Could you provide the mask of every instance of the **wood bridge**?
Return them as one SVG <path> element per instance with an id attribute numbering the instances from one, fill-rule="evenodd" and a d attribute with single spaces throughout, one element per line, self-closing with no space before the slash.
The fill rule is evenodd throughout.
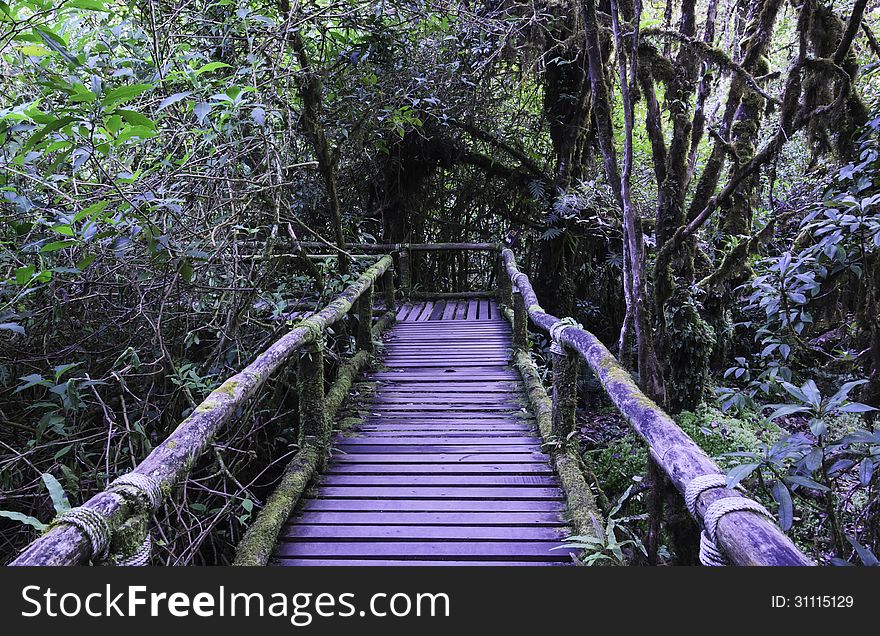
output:
<path id="1" fill-rule="evenodd" d="M 545 313 L 511 251 L 492 244 L 350 245 L 373 262 L 340 296 L 318 311 L 304 313 L 294 327 L 243 370 L 222 384 L 160 445 L 133 470 L 54 523 L 50 530 L 24 550 L 12 565 L 74 565 L 101 561 L 125 564 L 143 560 L 150 518 L 248 400 L 258 399 L 264 382 L 290 364 L 296 365 L 299 397 L 299 449 L 239 546 L 236 565 L 572 565 L 577 549 L 564 547 L 566 536 L 596 534 L 603 521 L 576 449 L 566 442 L 575 425 L 576 383 L 579 364 L 585 360 L 610 398 L 648 447 L 653 469 L 686 498 L 695 522 L 704 528 L 701 556 L 738 565 L 811 565 L 757 503 L 728 488 L 719 467 L 656 405 L 649 400 L 599 340 L 579 326 Z M 474 254 L 482 277 L 483 290 L 425 291 L 412 281 L 412 259 L 440 253 Z M 355 334 L 356 350 L 338 366 L 335 379 L 325 378 L 324 332 L 343 320 Z M 528 324 L 552 338 L 552 386 L 549 396 L 529 351 Z M 147 535 L 144 543 L 124 540 L 130 534 Z"/>

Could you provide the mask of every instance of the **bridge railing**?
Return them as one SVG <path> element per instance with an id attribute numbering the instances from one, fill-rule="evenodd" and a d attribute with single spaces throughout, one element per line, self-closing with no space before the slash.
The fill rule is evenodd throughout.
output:
<path id="1" fill-rule="evenodd" d="M 579 360 L 585 360 L 601 383 L 609 398 L 648 447 L 651 459 L 681 495 L 691 500 L 691 508 L 699 525 L 712 527 L 709 545 L 701 545 L 701 554 L 720 547 L 723 553 L 715 557 L 737 565 L 813 565 L 775 523 L 762 513 L 757 502 L 743 504 L 744 494 L 727 488 L 723 474 L 715 462 L 657 405 L 644 395 L 632 378 L 611 353 L 592 333 L 548 313 L 541 307 L 528 277 L 518 269 L 513 252 L 504 248 L 499 256 L 506 275 L 502 277 L 499 294 L 502 302 L 513 309 L 514 347 L 527 349 L 527 325 L 529 321 L 552 338 L 553 393 L 553 430 L 557 439 L 565 440 L 574 423 L 575 379 Z"/>
<path id="2" fill-rule="evenodd" d="M 243 405 L 256 395 L 267 380 L 295 358 L 297 363 L 300 419 L 299 449 L 285 473 L 284 479 L 293 473 L 307 482 L 321 461 L 331 433 L 331 417 L 349 391 L 351 384 L 369 358 L 376 333 L 394 321 L 393 261 L 391 255 L 381 255 L 361 276 L 321 310 L 300 321 L 245 368 L 208 395 L 178 427 L 137 466 L 80 506 L 60 515 L 43 535 L 28 546 L 11 564 L 18 566 L 76 565 L 104 559 L 109 548 L 125 561 L 143 550 L 143 544 L 131 544 L 122 540 L 132 521 L 139 521 L 142 536 L 147 525 L 147 519 L 188 475 L 197 461 L 224 427 L 237 418 Z M 336 380 L 325 394 L 323 336 L 327 329 L 351 313 L 357 313 L 356 354 L 338 368 Z M 381 279 L 387 312 L 373 325 L 374 290 Z"/>
<path id="3" fill-rule="evenodd" d="M 394 256 L 399 277 L 398 285 L 403 295 L 409 298 L 478 297 L 494 297 L 497 286 L 497 256 L 500 246 L 496 243 L 412 243 L 346 244 L 344 249 L 352 251 L 353 255 L 362 254 L 389 253 Z M 327 245 L 319 242 L 299 242 L 297 247 L 307 250 L 327 251 Z M 314 256 L 330 256 L 325 253 Z"/>

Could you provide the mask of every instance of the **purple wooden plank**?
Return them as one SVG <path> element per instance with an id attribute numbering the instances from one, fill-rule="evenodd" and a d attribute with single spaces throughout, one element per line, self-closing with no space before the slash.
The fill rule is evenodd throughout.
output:
<path id="1" fill-rule="evenodd" d="M 489 501 L 478 499 L 467 500 L 453 499 L 416 500 L 408 499 L 308 499 L 303 501 L 302 510 L 309 511 L 414 511 L 430 512 L 434 511 L 483 512 L 488 510 L 524 512 L 533 511 L 561 511 L 565 508 L 563 502 L 558 500 L 511 500 Z"/>
<path id="2" fill-rule="evenodd" d="M 472 427 L 465 429 L 451 429 L 447 427 L 433 427 L 425 426 L 421 429 L 413 426 L 403 427 L 389 426 L 385 428 L 377 427 L 367 427 L 359 426 L 351 430 L 367 435 L 371 438 L 398 438 L 404 435 L 408 438 L 418 439 L 420 443 L 426 440 L 439 438 L 448 439 L 452 438 L 472 440 L 476 438 L 489 438 L 494 439 L 499 438 L 512 439 L 525 437 L 536 432 L 527 427 L 496 429 L 483 428 L 475 431 Z M 347 439 L 355 439 L 353 436 Z"/>
<path id="3" fill-rule="evenodd" d="M 444 397 L 430 398 L 426 398 L 422 396 L 415 397 L 383 395 L 364 401 L 365 404 L 386 405 L 404 405 L 408 404 L 421 405 L 428 405 L 432 404 L 439 405 L 487 405 L 502 406 L 518 410 L 522 405 L 515 401 L 505 396 L 501 395 L 494 397 L 487 395 L 481 400 L 477 398 Z"/>
<path id="4" fill-rule="evenodd" d="M 459 412 L 463 411 L 478 412 L 484 411 L 507 412 L 518 408 L 507 405 L 492 405 L 488 404 L 481 407 L 473 405 L 441 404 L 425 404 L 421 405 L 393 404 L 376 404 L 365 407 L 372 412 L 377 412 L 381 413 L 393 411 L 400 412 L 424 412 L 437 411 L 444 412 L 455 411 Z"/>
<path id="5" fill-rule="evenodd" d="M 411 312 L 406 316 L 405 321 L 410 323 L 416 321 L 421 312 L 424 307 L 424 303 L 413 303 Z"/>
<path id="6" fill-rule="evenodd" d="M 414 373 L 408 377 L 394 372 L 388 373 L 383 377 L 377 377 L 381 371 L 365 377 L 365 382 L 376 382 L 372 389 L 377 392 L 404 393 L 434 394 L 461 393 L 510 394 L 510 385 L 514 381 L 508 378 L 494 379 L 483 374 L 477 377 L 469 377 L 459 373 L 453 374 L 439 373 L 435 371 L 433 374 L 418 374 Z M 506 373 L 499 370 L 499 374 Z M 368 392 L 371 387 L 367 386 Z"/>
<path id="7" fill-rule="evenodd" d="M 459 462 L 463 464 L 470 463 L 514 463 L 536 461 L 547 461 L 547 455 L 538 451 L 528 452 L 500 453 L 491 451 L 483 452 L 464 451 L 459 447 L 458 451 L 444 453 L 404 452 L 398 449 L 391 452 L 369 452 L 355 453 L 334 451 L 334 460 L 338 462 L 377 463 L 440 463 Z"/>
<path id="8" fill-rule="evenodd" d="M 517 499 L 540 500 L 561 500 L 563 495 L 559 488 L 538 486 L 528 487 L 469 487 L 465 486 L 455 487 L 407 486 L 381 487 L 367 486 L 363 487 L 347 486 L 322 486 L 318 492 L 322 498 L 363 499 L 448 499 L 513 500 Z M 487 508 L 491 508 L 491 503 L 487 503 Z"/>
<path id="9" fill-rule="evenodd" d="M 343 463 L 334 462 L 326 469 L 324 474 L 424 474 L 428 475 L 451 474 L 532 474 L 553 475 L 552 469 L 545 462 L 525 463 L 502 463 L 486 464 L 464 463 Z"/>
<path id="10" fill-rule="evenodd" d="M 456 540 L 462 541 L 481 540 L 504 541 L 551 541 L 557 544 L 565 539 L 566 533 L 564 529 L 549 527 L 496 527 L 474 526 L 442 526 L 382 525 L 378 526 L 362 525 L 341 526 L 331 525 L 298 525 L 288 527 L 283 531 L 282 540 L 288 542 L 300 542 L 346 540 L 350 541 L 361 540 L 447 541 Z"/>
<path id="11" fill-rule="evenodd" d="M 377 399 L 388 400 L 401 400 L 414 399 L 430 401 L 468 400 L 485 398 L 486 399 L 495 399 L 516 400 L 522 398 L 521 394 L 507 390 L 501 389 L 493 391 L 478 392 L 459 385 L 455 385 L 436 390 L 429 387 L 386 387 L 377 395 Z"/>
<path id="12" fill-rule="evenodd" d="M 447 300 L 445 304 L 442 320 L 451 320 L 455 312 L 456 307 L 457 303 L 455 300 Z"/>
<path id="13" fill-rule="evenodd" d="M 363 418 L 365 422 L 376 423 L 391 421 L 398 423 L 406 423 L 483 422 L 516 422 L 520 423 L 533 422 L 533 417 L 526 411 L 509 412 L 503 411 L 486 412 L 460 411 L 455 412 L 449 411 L 428 412 L 410 411 L 397 411 L 386 409 L 372 408 L 368 404 L 351 409 L 351 413 L 356 413 Z"/>
<path id="14" fill-rule="evenodd" d="M 382 437 L 375 437 L 370 434 L 362 434 L 356 437 L 340 438 L 339 446 L 375 446 L 379 445 L 398 446 L 416 446 L 420 445 L 432 447 L 436 445 L 453 447 L 458 446 L 475 446 L 488 445 L 494 447 L 518 446 L 532 449 L 539 448 L 542 441 L 539 437 L 530 436 L 498 437 L 453 437 L 435 433 L 430 437 L 412 437 L 408 436 Z"/>
<path id="15" fill-rule="evenodd" d="M 544 561 L 490 561 L 472 560 L 468 561 L 452 560 L 399 560 L 377 559 L 335 559 L 313 558 L 276 558 L 274 565 L 296 567 L 342 567 L 346 566 L 355 567 L 375 566 L 398 567 L 451 567 L 455 566 L 474 567 L 497 566 L 497 567 L 512 566 L 516 567 L 531 566 L 546 567 L 572 565 L 571 563 Z"/>
<path id="16" fill-rule="evenodd" d="M 435 303 L 431 313 L 428 319 L 432 321 L 437 321 L 441 320 L 446 307 L 446 301 L 440 301 Z"/>
<path id="17" fill-rule="evenodd" d="M 423 310 L 419 318 L 419 321 L 429 321 L 430 317 L 433 312 L 434 304 L 433 302 L 426 302 Z"/>
<path id="18" fill-rule="evenodd" d="M 514 413 L 502 411 L 486 412 L 461 411 L 457 412 L 446 411 L 432 412 L 424 412 L 394 411 L 378 409 L 371 409 L 365 406 L 352 411 L 371 422 L 387 421 L 406 422 L 435 422 L 456 421 L 460 422 L 469 421 L 509 421 L 534 422 L 533 417 L 529 413 L 521 411 Z"/>
<path id="19" fill-rule="evenodd" d="M 349 542 L 348 541 L 306 543 L 284 542 L 278 545 L 276 555 L 285 557 L 308 556 L 336 557 L 387 558 L 434 558 L 447 556 L 456 557 L 482 558 L 488 560 L 521 560 L 570 561 L 570 556 L 566 550 L 552 550 L 561 543 L 554 541 L 532 541 L 510 542 L 479 541 L 461 542 L 429 541 Z"/>
<path id="20" fill-rule="evenodd" d="M 396 318 L 398 321 L 407 319 L 405 318 L 410 312 L 413 306 L 407 303 L 400 306 L 397 313 Z"/>
<path id="21" fill-rule="evenodd" d="M 474 321 L 478 320 L 478 300 L 470 300 L 468 304 L 468 308 L 467 321 Z"/>
<path id="22" fill-rule="evenodd" d="M 286 526 L 290 527 L 307 524 L 342 525 L 352 524 L 357 525 L 428 525 L 439 526 L 446 525 L 499 526 L 566 526 L 560 512 L 457 512 L 453 511 L 429 512 L 407 512 L 403 511 L 385 512 L 328 512 L 314 511 L 295 514 Z"/>
<path id="23" fill-rule="evenodd" d="M 486 486 L 555 486 L 557 482 L 553 477 L 544 475 L 490 475 L 486 476 L 472 475 L 445 475 L 324 475 L 317 482 L 321 485 L 384 486 L 404 485 L 409 486 L 467 486 L 471 487 Z"/>
<path id="24" fill-rule="evenodd" d="M 518 445 L 502 445 L 490 444 L 476 445 L 454 444 L 441 444 L 423 445 L 419 444 L 407 445 L 381 444 L 340 444 L 336 446 L 336 451 L 350 456 L 383 454 L 388 455 L 420 455 L 424 457 L 440 455 L 465 454 L 476 456 L 481 454 L 498 455 L 520 455 L 528 453 L 539 453 L 539 446 L 522 444 Z"/>

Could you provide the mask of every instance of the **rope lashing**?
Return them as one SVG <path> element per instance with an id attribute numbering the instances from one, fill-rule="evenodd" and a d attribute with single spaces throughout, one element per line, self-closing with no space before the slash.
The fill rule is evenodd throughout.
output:
<path id="1" fill-rule="evenodd" d="M 150 510 L 155 511 L 161 506 L 163 495 L 160 482 L 151 476 L 139 473 L 130 472 L 120 476 L 112 481 L 109 488 L 110 492 L 118 492 L 133 498 L 145 500 L 149 505 Z"/>
<path id="2" fill-rule="evenodd" d="M 717 527 L 721 517 L 731 512 L 750 511 L 763 515 L 770 519 L 774 518 L 763 505 L 749 498 L 737 496 L 720 499 L 709 505 L 702 519 L 703 529 L 701 533 L 699 558 L 702 565 L 707 566 L 728 566 L 728 561 L 717 542 Z M 700 476 L 692 480 L 686 488 L 685 501 L 688 510 L 695 519 L 699 519 L 696 510 L 696 504 L 699 497 L 703 492 L 712 488 L 727 488 L 727 480 L 725 476 L 720 474 L 710 474 Z"/>
<path id="3" fill-rule="evenodd" d="M 53 523 L 73 525 L 89 538 L 92 559 L 103 560 L 106 556 L 112 534 L 111 529 L 106 519 L 99 513 L 89 508 L 83 507 L 74 507 L 60 514 Z"/>
<path id="4" fill-rule="evenodd" d="M 565 354 L 565 350 L 560 340 L 563 331 L 568 327 L 572 326 L 571 324 L 563 319 L 556 322 L 550 327 L 549 332 L 551 343 L 550 350 L 552 354 L 563 355 Z"/>
<path id="5" fill-rule="evenodd" d="M 527 275 L 523 272 L 517 271 L 511 278 L 513 285 L 518 288 L 519 286 L 519 279 L 522 277 L 526 277 L 527 279 Z"/>

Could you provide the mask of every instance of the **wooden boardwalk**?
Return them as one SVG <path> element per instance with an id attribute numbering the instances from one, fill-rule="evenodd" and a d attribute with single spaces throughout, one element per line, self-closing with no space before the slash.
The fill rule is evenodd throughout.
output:
<path id="1" fill-rule="evenodd" d="M 554 550 L 570 532 L 563 518 L 565 500 L 526 405 L 526 396 L 518 373 L 508 363 L 512 332 L 492 301 L 482 299 L 403 305 L 387 341 L 383 369 L 366 377 L 376 390 L 357 407 L 364 422 L 336 438 L 330 462 L 283 529 L 273 557 L 277 565 L 564 565 L 572 562 L 567 550 Z"/>

